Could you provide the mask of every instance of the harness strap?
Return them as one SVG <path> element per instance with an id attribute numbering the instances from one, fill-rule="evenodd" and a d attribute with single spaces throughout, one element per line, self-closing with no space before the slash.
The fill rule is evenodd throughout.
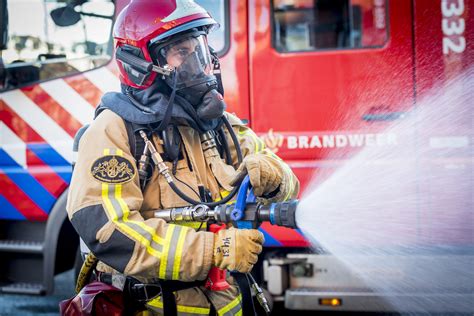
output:
<path id="1" fill-rule="evenodd" d="M 236 281 L 240 289 L 242 297 L 242 314 L 246 316 L 252 316 L 256 315 L 256 313 L 253 302 L 250 286 L 249 281 L 246 275 L 242 273 L 238 273 L 234 272 L 236 273 L 231 273 L 234 278 Z"/>
<path id="2" fill-rule="evenodd" d="M 204 281 L 186 282 L 170 280 L 159 280 L 155 283 L 149 284 L 145 284 L 132 277 L 129 276 L 125 277 L 125 282 L 122 289 L 135 301 L 142 304 L 148 301 L 154 297 L 161 294 L 162 298 L 164 315 L 177 316 L 177 306 L 174 294 L 174 292 L 190 288 L 204 286 Z M 115 285 L 113 275 L 109 273 L 98 273 L 98 279 L 99 281 L 109 285 Z"/>

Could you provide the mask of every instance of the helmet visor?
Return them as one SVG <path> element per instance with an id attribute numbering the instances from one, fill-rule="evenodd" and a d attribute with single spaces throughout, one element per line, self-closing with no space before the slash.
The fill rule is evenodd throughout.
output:
<path id="1" fill-rule="evenodd" d="M 164 67 L 166 66 L 177 71 L 185 71 L 190 72 L 189 75 L 209 75 L 212 71 L 212 63 L 210 53 L 208 47 L 206 35 L 200 32 L 197 34 L 190 34 L 187 36 L 179 38 L 164 46 L 160 45 L 155 52 L 154 57 L 157 58 L 156 62 L 159 66 Z"/>

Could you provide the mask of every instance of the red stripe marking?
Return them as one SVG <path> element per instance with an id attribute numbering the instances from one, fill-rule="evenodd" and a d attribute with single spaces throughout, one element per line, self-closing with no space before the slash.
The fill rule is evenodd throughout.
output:
<path id="1" fill-rule="evenodd" d="M 100 101 L 102 94 L 101 90 L 99 89 L 90 81 L 83 75 L 74 76 L 63 79 L 71 87 L 94 107 L 97 107 Z"/>
<path id="2" fill-rule="evenodd" d="M 31 89 L 27 90 L 23 89 L 20 90 L 29 98 L 49 116 L 70 135 L 74 137 L 77 131 L 82 125 L 79 121 L 78 121 L 70 114 L 58 103 L 38 85 L 36 85 Z"/>
<path id="3" fill-rule="evenodd" d="M 46 164 L 32 151 L 28 149 L 27 152 L 27 160 L 28 170 L 33 177 L 49 192 L 56 198 L 58 198 L 68 185 L 51 167 Z"/>
<path id="4" fill-rule="evenodd" d="M 45 140 L 37 133 L 19 116 L 2 100 L 0 100 L 0 113 L 1 121 L 3 121 L 22 141 L 26 143 L 39 142 L 45 142 Z"/>
<path id="5" fill-rule="evenodd" d="M 2 189 L 2 195 L 28 220 L 35 221 L 45 221 L 47 218 L 49 215 L 42 210 L 30 199 L 28 195 L 23 192 L 18 186 L 1 171 L 0 172 L 0 186 Z"/>
<path id="6" fill-rule="evenodd" d="M 27 166 L 34 166 L 28 169 L 34 178 L 40 182 L 53 196 L 58 197 L 64 190 L 67 186 L 67 183 L 60 177 L 32 151 L 27 150 Z M 20 117 L 1 100 L 0 101 L 0 115 L 2 122 L 6 124 L 24 143 L 45 143 L 45 140 L 38 134 Z"/>
<path id="7" fill-rule="evenodd" d="M 307 247 L 311 244 L 299 233 L 295 230 L 289 228 L 276 226 L 266 222 L 261 224 L 261 228 L 267 232 L 271 236 L 277 240 L 281 243 L 283 247 Z"/>

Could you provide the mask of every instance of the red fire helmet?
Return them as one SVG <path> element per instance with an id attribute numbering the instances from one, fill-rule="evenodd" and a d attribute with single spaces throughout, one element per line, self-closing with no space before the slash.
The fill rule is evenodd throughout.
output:
<path id="1" fill-rule="evenodd" d="M 121 48 L 125 49 L 131 54 L 149 63 L 155 61 L 150 54 L 149 46 L 153 43 L 165 42 L 170 36 L 196 28 L 205 28 L 207 32 L 214 26 L 219 25 L 204 8 L 195 3 L 193 0 L 174 0 L 168 1 L 146 0 L 132 0 L 120 13 L 115 23 L 113 34 L 115 41 L 115 49 Z M 123 84 L 137 88 L 143 89 L 149 87 L 156 77 L 157 73 L 153 72 L 146 73 L 140 81 L 134 80 L 136 71 L 117 57 L 117 62 L 120 73 L 120 79 Z"/>

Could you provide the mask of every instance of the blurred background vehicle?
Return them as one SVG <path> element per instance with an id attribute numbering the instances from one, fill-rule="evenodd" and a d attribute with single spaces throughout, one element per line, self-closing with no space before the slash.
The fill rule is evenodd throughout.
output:
<path id="1" fill-rule="evenodd" d="M 395 151 L 405 144 L 403 136 L 383 132 L 388 123 L 402 119 L 433 86 L 442 91 L 449 81 L 474 64 L 474 17 L 472 3 L 465 0 L 218 0 L 197 0 L 221 25 L 210 37 L 210 44 L 220 56 L 228 110 L 247 120 L 265 143 L 292 167 L 305 189 L 314 177 L 323 177 L 343 163 L 346 156 L 365 147 L 390 147 Z M 67 190 L 71 175 L 72 139 L 79 128 L 90 121 L 103 92 L 119 89 L 111 32 L 115 16 L 126 4 L 127 0 L 0 0 L 0 7 L 0 147 L 0 293 L 51 294 L 54 275 L 80 264 L 78 237 L 67 219 L 65 210 Z M 322 248 L 311 247 L 300 231 L 263 224 L 261 229 L 266 239 L 266 248 L 254 273 L 274 301 L 284 301 L 287 308 L 296 309 L 390 311 L 391 307 L 369 290 L 348 270 Z M 466 236 L 459 235 L 451 238 L 452 245 L 466 245 Z M 423 211 L 413 210 L 423 226 Z M 417 184 L 429 188 L 421 173 Z M 460 148 L 456 157 L 469 155 Z M 431 241 L 411 240 L 429 245 Z M 367 168 L 385 168 L 381 164 Z M 450 168 L 447 173 L 461 171 Z M 409 259 L 405 269 L 411 269 Z M 461 296 L 461 300 L 473 298 Z"/>

